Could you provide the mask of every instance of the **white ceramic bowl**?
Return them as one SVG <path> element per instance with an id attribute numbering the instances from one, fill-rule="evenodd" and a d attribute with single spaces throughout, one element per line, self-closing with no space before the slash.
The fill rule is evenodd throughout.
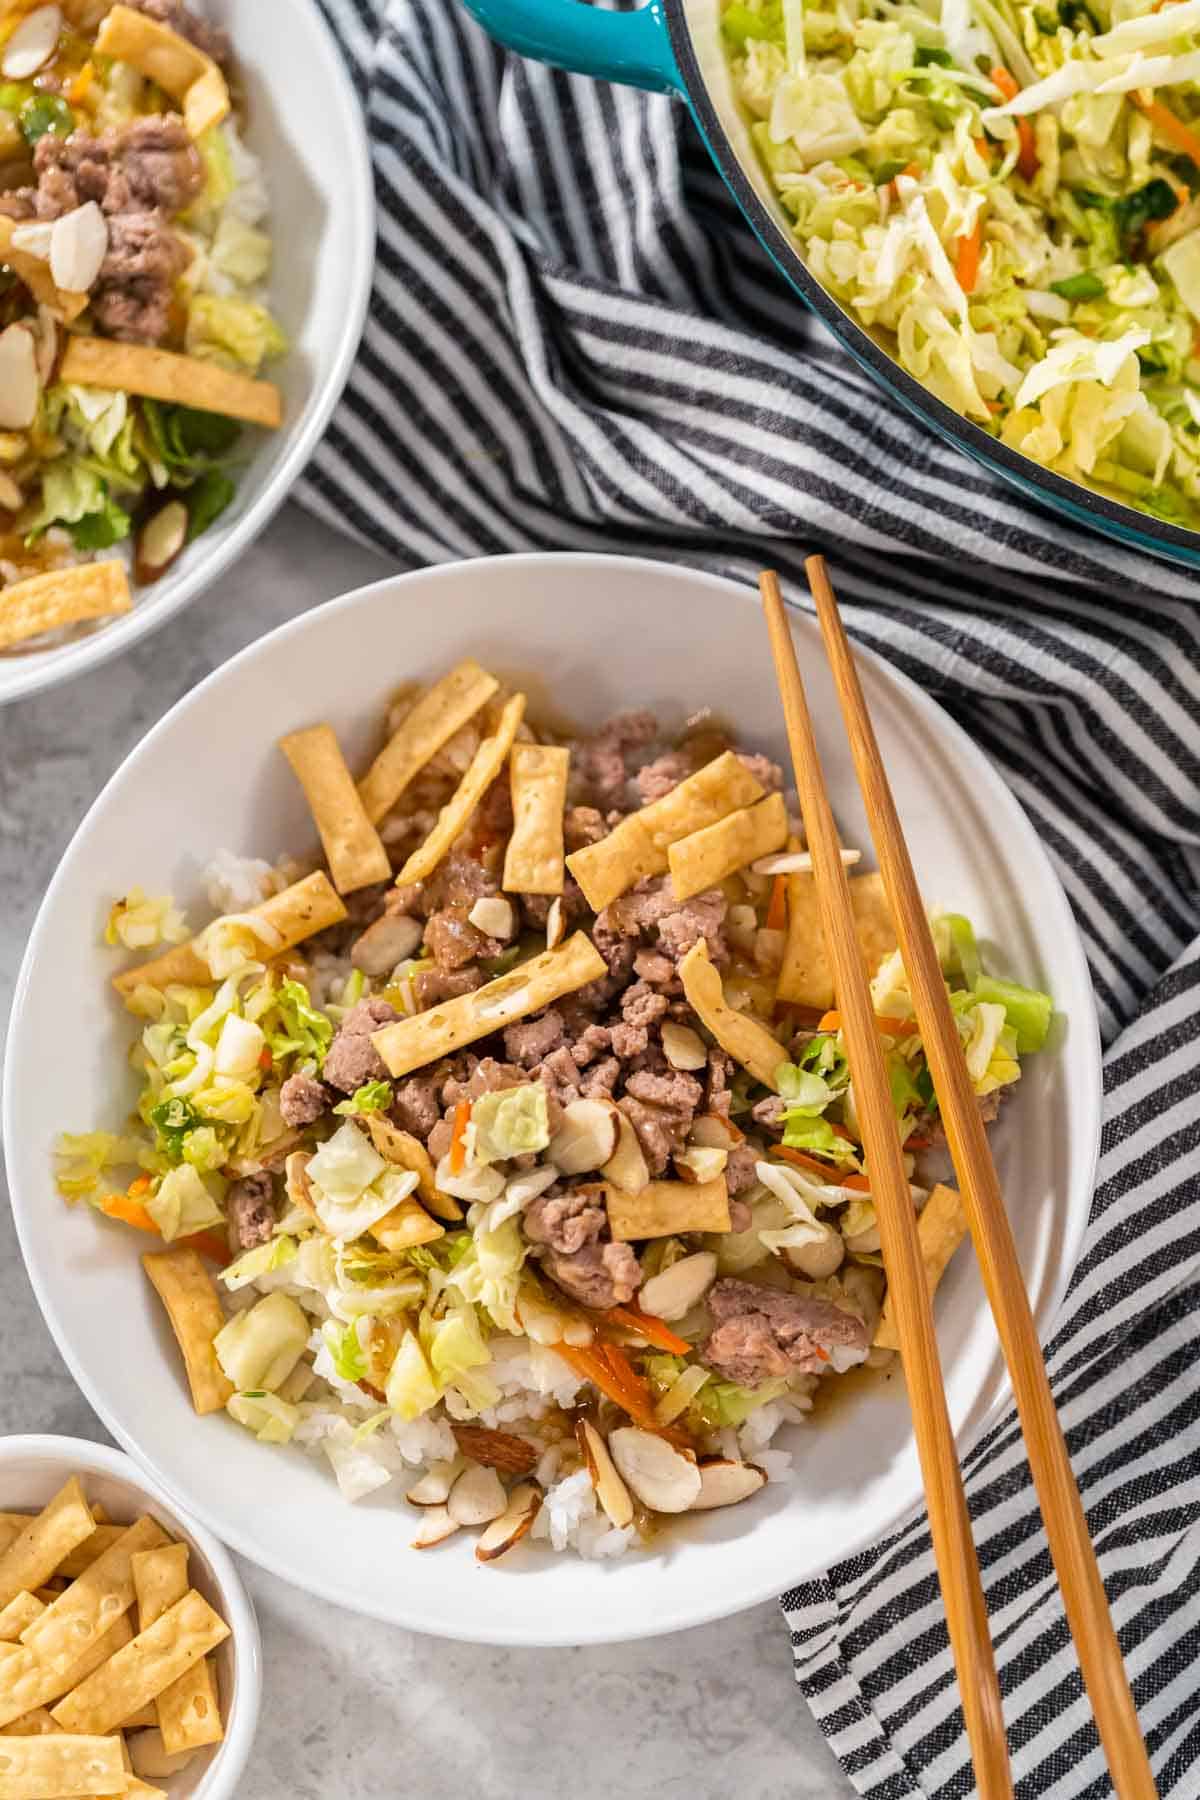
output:
<path id="1" fill-rule="evenodd" d="M 121 618 L 85 629 L 69 641 L 46 649 L 33 646 L 0 655 L 0 704 L 64 681 L 127 649 L 208 588 L 251 543 L 283 500 L 312 453 L 344 388 L 361 334 L 373 273 L 375 218 L 370 156 L 362 113 L 345 65 L 315 0 L 275 0 L 274 4 L 238 4 L 236 0 L 210 0 L 201 10 L 230 31 L 246 97 L 246 141 L 263 162 L 271 194 L 270 228 L 273 239 L 272 307 L 289 339 L 290 351 L 269 373 L 283 391 L 286 423 L 278 433 L 247 430 L 243 439 L 253 456 L 239 476 L 236 498 L 222 518 L 187 549 L 164 579 L 134 593 L 133 609 Z"/>
<path id="2" fill-rule="evenodd" d="M 0 1438 L 0 1511 L 35 1510 L 44 1505 L 72 1474 L 80 1476 L 88 1502 L 104 1504 L 113 1519 L 130 1522 L 147 1512 L 176 1540 L 188 1542 L 190 1553 L 188 1567 L 191 1583 L 226 1621 L 231 1634 L 215 1653 L 225 1735 L 221 1744 L 197 1753 L 186 1769 L 169 1778 L 155 1777 L 154 1785 L 164 1787 L 172 1800 L 234 1800 L 254 1740 L 261 1703 L 262 1678 L 260 1638 L 252 1605 L 228 1551 L 206 1529 L 176 1507 L 175 1503 L 122 1452 L 88 1440 L 59 1436 L 28 1435 Z"/>
<path id="3" fill-rule="evenodd" d="M 273 743 L 287 729 L 327 718 L 355 764 L 372 753 L 386 696 L 407 677 L 431 678 L 468 652 L 586 725 L 622 707 L 650 705 L 670 720 L 708 703 L 738 725 L 746 743 L 786 755 L 765 632 L 752 590 L 677 567 L 605 556 L 539 555 L 446 566 L 384 581 L 309 613 L 246 650 L 179 703 L 127 760 L 82 824 L 49 890 L 28 948 L 14 1009 L 4 1106 L 8 1164 L 21 1242 L 41 1305 L 72 1372 L 110 1428 L 184 1504 L 248 1557 L 337 1603 L 412 1627 L 470 1639 L 525 1644 L 616 1640 L 688 1626 L 756 1602 L 877 1537 L 917 1504 L 921 1488 L 901 1379 L 836 1382 L 827 1407 L 796 1436 L 798 1480 L 768 1487 L 752 1504 L 681 1523 L 649 1553 L 601 1564 L 530 1550 L 485 1571 L 462 1540 L 431 1553 L 410 1553 L 411 1518 L 383 1493 L 349 1514 L 326 1470 L 298 1452 L 266 1449 L 228 1420 L 192 1417 L 176 1352 L 128 1236 L 54 1199 L 49 1161 L 56 1132 L 118 1122 L 134 1097 L 125 1061 L 131 1026 L 111 999 L 99 928 L 110 899 L 133 881 L 203 907 L 197 873 L 217 846 L 273 857 L 313 835 L 299 789 Z M 865 655 L 864 681 L 925 896 L 970 914 L 1019 980 L 1052 986 L 1061 1016 L 1052 1048 L 1032 1059 L 996 1136 L 1000 1165 L 1039 1326 L 1045 1334 L 1074 1264 L 1088 1210 L 1098 1137 L 1099 1066 L 1094 1006 L 1082 949 L 1062 890 L 1026 817 L 966 736 L 911 684 Z M 963 1253 L 945 1277 L 937 1307 L 952 1418 L 964 1445 L 1005 1393 L 996 1342 L 970 1255 Z M 866 844 L 864 824 L 815 626 L 797 615 L 795 628 L 835 803 L 847 842 Z"/>

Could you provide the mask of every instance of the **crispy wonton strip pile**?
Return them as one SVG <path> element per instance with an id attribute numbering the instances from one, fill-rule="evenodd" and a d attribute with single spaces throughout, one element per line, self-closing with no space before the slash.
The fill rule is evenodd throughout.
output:
<path id="1" fill-rule="evenodd" d="M 19 1596 L 47 1582 L 70 1553 L 94 1532 L 95 1524 L 77 1478 L 71 1478 L 40 1514 L 23 1522 L 0 1558 L 0 1603 L 6 1607 Z"/>
<path id="2" fill-rule="evenodd" d="M 834 991 L 832 967 L 825 940 L 813 876 L 808 871 L 788 876 L 788 925 L 783 958 L 776 991 L 781 1001 L 826 1012 L 834 1003 Z M 849 878 L 848 884 L 864 971 L 869 980 L 898 945 L 880 874 L 873 873 Z"/>
<path id="3" fill-rule="evenodd" d="M 0 1756 L 0 1800 L 71 1800 L 85 1796 L 125 1795 L 128 1790 L 120 1738 L 98 1735 L 71 1735 L 56 1733 L 25 1736 L 5 1735 Z"/>
<path id="4" fill-rule="evenodd" d="M 212 1661 L 205 1658 L 196 1661 L 159 1692 L 154 1702 L 164 1747 L 170 1754 L 188 1751 L 221 1741 L 223 1733 Z M 189 1594 L 188 1546 L 177 1542 L 133 1557 L 133 1573 L 138 1610 L 139 1630 L 144 1634 Z"/>
<path id="5" fill-rule="evenodd" d="M 597 913 L 645 877 L 666 872 L 670 845 L 711 825 L 738 809 L 746 807 L 763 798 L 763 788 L 732 752 L 725 752 L 660 798 L 625 818 L 602 840 L 572 853 L 565 861 L 593 911 Z"/>
<path id="6" fill-rule="evenodd" d="M 64 353 L 59 378 L 62 382 L 121 391 L 228 416 L 268 428 L 279 428 L 283 420 L 281 393 L 274 384 L 225 369 L 209 361 L 147 346 L 91 337 L 70 336 Z"/>
<path id="7" fill-rule="evenodd" d="M 276 956 L 347 917 L 346 908 L 323 872 L 318 870 L 239 917 L 261 921 L 265 929 L 257 952 L 264 957 Z M 190 942 L 176 946 L 151 961 L 124 971 L 113 979 L 113 987 L 126 999 L 140 986 L 164 987 L 173 984 L 195 986 L 208 984 L 214 979 L 203 953 L 203 934 Z M 246 925 L 247 938 L 253 942 L 253 927 Z"/>
<path id="8" fill-rule="evenodd" d="M 10 267 L 30 291 L 37 302 L 50 308 L 66 323 L 71 323 L 88 304 L 89 293 L 59 289 L 52 278 L 48 260 L 13 247 L 12 236 L 18 222 L 0 214 L 0 261 Z"/>
<path id="9" fill-rule="evenodd" d="M 710 961 L 706 941 L 701 937 L 680 962 L 679 971 L 687 1001 L 723 1049 L 772 1091 L 778 1091 L 777 1069 L 787 1058 L 787 1050 L 762 1024 L 730 1007 L 725 999 L 720 971 Z"/>
<path id="10" fill-rule="evenodd" d="M 368 817 L 374 825 L 392 808 L 417 774 L 498 690 L 499 682 L 472 660 L 466 659 L 435 684 L 412 707 L 358 786 Z"/>
<path id="11" fill-rule="evenodd" d="M 148 1253 L 141 1257 L 145 1271 L 162 1300 L 182 1353 L 195 1412 L 202 1414 L 222 1410 L 234 1390 L 220 1366 L 214 1348 L 214 1339 L 226 1323 L 216 1288 L 204 1264 L 194 1250 L 177 1248 L 159 1253 Z"/>
<path id="12" fill-rule="evenodd" d="M 957 1190 L 940 1183 L 932 1190 L 918 1219 L 918 1233 L 929 1293 L 934 1293 L 948 1264 L 967 1233 L 967 1222 L 960 1195 Z M 874 1345 L 880 1348 L 899 1349 L 889 1287 L 874 1337 Z"/>
<path id="13" fill-rule="evenodd" d="M 502 885 L 508 892 L 553 895 L 562 893 L 564 885 L 564 845 L 563 824 L 570 756 L 568 748 L 521 743 L 513 746 L 510 761 L 510 772 L 513 827 L 505 858 Z"/>
<path id="14" fill-rule="evenodd" d="M 526 696 L 518 692 L 506 703 L 493 733 L 481 741 L 472 760 L 454 793 L 441 811 L 430 835 L 409 857 L 397 878 L 397 886 L 427 879 L 463 831 L 487 790 L 501 772 L 524 714 Z"/>
<path id="15" fill-rule="evenodd" d="M 280 747 L 302 786 L 323 845 L 334 885 L 342 895 L 389 879 L 392 867 L 386 850 L 368 817 L 331 725 L 323 724 L 288 734 L 280 740 Z"/>
<path id="16" fill-rule="evenodd" d="M 48 571 L 26 578 L 0 591 L 0 651 L 61 627 L 129 612 L 132 604 L 125 565 L 119 560 L 112 559 Z"/>
<path id="17" fill-rule="evenodd" d="M 392 1077 L 399 1077 L 540 1010 L 563 996 L 607 975 L 607 965 L 586 934 L 578 931 L 565 944 L 534 958 L 480 988 L 427 1011 L 385 1026 L 372 1035 L 372 1042 Z"/>
<path id="18" fill-rule="evenodd" d="M 788 840 L 788 823 L 783 795 L 775 793 L 753 806 L 741 809 L 669 846 L 668 855 L 674 898 L 681 902 L 716 885 L 757 858 L 782 848 Z"/>

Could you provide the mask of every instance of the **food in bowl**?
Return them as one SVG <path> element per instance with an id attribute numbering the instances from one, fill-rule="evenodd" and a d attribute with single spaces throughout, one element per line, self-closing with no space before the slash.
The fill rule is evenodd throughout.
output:
<path id="1" fill-rule="evenodd" d="M 470 658 L 424 691 L 406 691 L 390 709 L 378 755 L 356 782 L 328 724 L 292 731 L 280 744 L 308 799 L 324 858 L 270 863 L 220 852 L 207 872 L 215 919 L 194 937 L 174 901 L 131 889 L 110 910 L 108 941 L 157 955 L 117 974 L 115 989 L 141 1025 L 130 1056 L 142 1088 L 128 1127 L 61 1140 L 61 1192 L 166 1243 L 143 1258 L 178 1340 L 197 1413 L 224 1411 L 266 1443 L 300 1445 L 327 1462 L 351 1501 L 394 1483 L 419 1510 L 418 1547 L 483 1526 L 475 1554 L 488 1562 L 529 1536 L 591 1556 L 613 1556 L 651 1535 L 656 1518 L 748 1499 L 791 1461 L 771 1439 L 810 1410 L 817 1388 L 894 1344 L 874 1213 L 807 855 L 781 769 L 704 712 L 673 734 L 647 712 L 622 715 L 588 736 L 554 729 Z M 932 1283 L 965 1232 L 958 1195 L 918 1173 L 940 1135 L 935 1098 L 878 875 L 854 873 L 851 888 Z M 989 1118 L 1047 1035 L 1050 996 L 986 975 L 969 922 L 947 914 L 935 926 L 970 1071 Z"/>
<path id="2" fill-rule="evenodd" d="M 282 416 L 279 391 L 259 370 L 287 347 L 269 309 L 268 199 L 261 168 L 242 140 L 232 48 L 225 35 L 176 0 L 132 0 L 129 5 L 69 0 L 10 8 L 0 29 L 0 652 L 130 609 L 129 572 L 139 584 L 154 581 L 221 515 L 234 497 L 244 426 L 276 427 Z"/>
<path id="3" fill-rule="evenodd" d="M 1178 526 L 1200 528 L 1200 18 L 1195 1 L 1115 0 L 943 0 L 943 4 L 870 3 L 821 10 L 797 0 L 726 0 L 721 19 L 735 87 L 778 200 L 816 280 L 912 375 L 951 408 L 1045 467 Z"/>
<path id="4" fill-rule="evenodd" d="M 223 1740 L 223 1727 L 212 1652 L 230 1635 L 228 1625 L 188 1580 L 189 1546 L 175 1540 L 148 1514 L 128 1523 L 111 1520 L 100 1505 L 89 1505 L 80 1478 L 72 1475 L 38 1513 L 0 1512 L 0 1773 L 11 1800 L 80 1794 L 162 1795 L 150 1782 L 184 1769 L 200 1751 Z"/>

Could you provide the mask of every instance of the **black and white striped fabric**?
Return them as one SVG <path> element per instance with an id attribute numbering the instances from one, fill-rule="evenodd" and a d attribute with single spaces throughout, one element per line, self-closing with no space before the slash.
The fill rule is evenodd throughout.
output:
<path id="1" fill-rule="evenodd" d="M 617 549 L 681 560 L 748 579 L 767 560 L 796 580 L 804 553 L 825 550 L 855 633 L 932 691 L 991 755 L 1036 823 L 1057 862 L 1087 942 L 1107 1049 L 1107 1110 L 1100 1177 L 1087 1244 L 1049 1351 L 1052 1375 L 1163 1795 L 1200 1797 L 1200 915 L 1200 578 L 1115 547 L 1032 510 L 885 400 L 803 311 L 754 246 L 678 103 L 551 72 L 500 53 L 450 0 L 322 0 L 359 85 L 373 140 L 381 235 L 371 317 L 348 392 L 300 491 L 312 510 L 408 565 L 529 548 Z M 973 1785 L 925 1520 L 783 1596 L 799 1684 L 852 1782 L 874 1800 L 968 1796 Z M 1112 1792 L 1070 1644 L 1017 1430 L 1010 1416 L 972 1449 L 967 1469 L 1021 1799 L 1096 1800 Z"/>

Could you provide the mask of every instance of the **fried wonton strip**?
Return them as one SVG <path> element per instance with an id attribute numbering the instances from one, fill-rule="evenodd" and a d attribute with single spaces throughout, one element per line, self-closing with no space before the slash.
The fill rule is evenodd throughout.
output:
<path id="1" fill-rule="evenodd" d="M 95 1524 L 77 1477 L 71 1477 L 41 1512 L 26 1523 L 0 1558 L 0 1605 L 7 1607 L 16 1596 L 48 1581 L 64 1558 L 95 1531 Z"/>
<path id="2" fill-rule="evenodd" d="M 0 1612 L 0 1642 L 11 1643 L 18 1640 L 22 1631 L 45 1610 L 46 1603 L 30 1592 L 24 1591 L 17 1594 Z"/>
<path id="3" fill-rule="evenodd" d="M 710 1181 L 691 1184 L 676 1180 L 651 1180 L 637 1194 L 609 1185 L 606 1194 L 606 1207 L 613 1237 L 618 1241 L 633 1241 L 693 1232 L 720 1233 L 730 1231 L 730 1218 L 726 1178 L 722 1175 Z"/>
<path id="4" fill-rule="evenodd" d="M 246 924 L 247 948 L 265 959 L 280 955 L 316 933 L 345 920 L 348 911 L 323 871 L 316 871 L 239 917 L 262 922 L 265 931 L 258 939 L 251 924 Z M 138 986 L 147 985 L 160 988 L 175 984 L 194 986 L 211 984 L 213 977 L 203 953 L 205 933 L 113 978 L 113 986 L 122 997 L 129 997 Z"/>
<path id="5" fill-rule="evenodd" d="M 733 811 L 749 806 L 763 797 L 764 789 L 732 752 L 725 752 L 660 798 L 627 817 L 604 838 L 569 855 L 565 863 L 583 891 L 590 907 L 597 913 L 645 877 L 666 871 L 670 845 L 713 824 Z"/>
<path id="6" fill-rule="evenodd" d="M 706 941 L 701 937 L 680 962 L 679 969 L 686 999 L 722 1048 L 766 1086 L 778 1092 L 776 1071 L 787 1058 L 787 1050 L 762 1024 L 730 1007 L 725 1000 L 721 975 L 709 958 Z"/>
<path id="7" fill-rule="evenodd" d="M 68 1730 L 107 1732 L 132 1711 L 154 1699 L 229 1635 L 229 1628 L 199 1593 L 192 1590 L 50 1710 L 53 1718 Z"/>
<path id="8" fill-rule="evenodd" d="M 115 1619 L 132 1607 L 135 1594 L 131 1559 L 136 1552 L 167 1543 L 166 1533 L 147 1515 L 125 1530 L 115 1544 L 23 1631 L 21 1641 L 45 1668 L 67 1671 Z"/>
<path id="9" fill-rule="evenodd" d="M 524 713 L 526 697 L 518 692 L 505 704 L 493 733 L 481 741 L 454 794 L 442 809 L 429 836 L 409 857 L 397 878 L 397 885 L 426 880 L 463 831 L 490 785 L 498 776 L 508 755 Z"/>
<path id="10" fill-rule="evenodd" d="M 288 734 L 278 742 L 302 787 L 322 841 L 334 885 L 342 895 L 390 878 L 391 866 L 387 851 L 368 818 L 332 727 L 323 724 Z"/>
<path id="11" fill-rule="evenodd" d="M 445 1228 L 428 1214 L 419 1201 L 410 1197 L 400 1202 L 389 1212 L 368 1229 L 370 1233 L 384 1249 L 393 1254 L 433 1241 L 444 1235 Z"/>
<path id="12" fill-rule="evenodd" d="M 196 1662 L 160 1693 L 155 1701 L 151 1723 L 159 1726 L 166 1749 L 174 1754 L 221 1741 L 223 1733 L 211 1659 Z M 132 1560 L 138 1611 L 139 1627 L 143 1633 L 186 1595 L 189 1589 L 187 1572 L 188 1550 L 186 1544 L 174 1544 L 140 1554 Z"/>
<path id="13" fill-rule="evenodd" d="M 193 1249 L 179 1248 L 145 1255 L 141 1258 L 147 1274 L 163 1302 L 182 1354 L 194 1408 L 201 1415 L 223 1409 L 234 1390 L 218 1363 L 213 1344 L 225 1321 L 215 1286 L 203 1261 Z"/>
<path id="14" fill-rule="evenodd" d="M 51 1717 L 49 1711 L 44 1707 L 38 1707 L 20 1716 L 8 1724 L 0 1728 L 0 1736 L 26 1736 L 58 1734 L 61 1729 Z"/>
<path id="15" fill-rule="evenodd" d="M 498 690 L 499 682 L 472 660 L 467 658 L 431 687 L 412 708 L 376 758 L 358 788 L 369 819 L 374 825 L 390 810 L 416 775 Z"/>
<path id="16" fill-rule="evenodd" d="M 184 119 L 189 133 L 194 139 L 226 117 L 230 109 L 229 90 L 220 69 L 206 53 L 164 24 L 126 5 L 117 4 L 108 12 L 96 36 L 96 50 L 132 66 L 183 105 Z"/>
<path id="17" fill-rule="evenodd" d="M 832 968 L 820 916 L 814 878 L 808 871 L 788 876 L 788 924 L 783 959 L 777 983 L 778 1000 L 825 1011 L 833 1005 L 835 996 Z M 880 874 L 851 875 L 848 884 L 864 972 L 871 979 L 883 961 L 896 949 L 897 940 Z"/>
<path id="18" fill-rule="evenodd" d="M 568 748 L 521 743 L 513 746 L 510 761 L 511 797 L 514 823 L 505 858 L 502 886 L 510 892 L 553 895 L 562 893 L 564 884 L 564 850 L 563 821 L 570 757 Z"/>
<path id="19" fill-rule="evenodd" d="M 756 859 L 784 847 L 789 831 L 784 797 L 776 792 L 753 806 L 733 812 L 717 822 L 668 846 L 668 854 L 674 899 L 683 901 L 724 881 L 727 877 Z"/>
<path id="20" fill-rule="evenodd" d="M 0 1727 L 39 1709 L 46 1708 L 70 1690 L 132 1638 L 133 1633 L 127 1618 L 122 1613 L 66 1671 L 44 1665 L 26 1645 L 0 1646 Z"/>
<path id="21" fill-rule="evenodd" d="M 77 1797 L 125 1794 L 126 1780 L 119 1739 L 100 1735 L 81 1736 L 58 1733 L 25 1737 L 7 1736 L 0 1759 L 0 1800 L 73 1800 Z"/>
<path id="22" fill-rule="evenodd" d="M 269 428 L 279 428 L 283 420 L 281 395 L 275 384 L 228 370 L 212 362 L 147 346 L 72 334 L 64 351 L 59 380 L 110 390 L 118 390 L 220 414 Z"/>
<path id="23" fill-rule="evenodd" d="M 13 246 L 12 235 L 18 222 L 0 214 L 0 262 L 9 266 L 25 285 L 38 303 L 50 308 L 67 323 L 71 323 L 88 304 L 89 293 L 59 289 L 54 282 L 48 261 Z"/>
<path id="24" fill-rule="evenodd" d="M 929 1293 L 934 1293 L 951 1259 L 967 1234 L 967 1222 L 960 1195 L 957 1190 L 939 1182 L 932 1190 L 918 1219 L 918 1233 Z M 873 1342 L 878 1348 L 899 1349 L 890 1289 L 885 1297 Z"/>
<path id="25" fill-rule="evenodd" d="M 122 1730 L 127 1732 L 140 1729 L 157 1728 L 157 1711 L 155 1703 L 150 1703 L 137 1711 L 122 1722 Z"/>
<path id="26" fill-rule="evenodd" d="M 417 1138 L 402 1130 L 381 1113 L 367 1113 L 363 1119 L 375 1149 L 387 1162 L 418 1174 L 418 1195 L 426 1209 L 441 1219 L 457 1223 L 464 1213 L 458 1201 L 438 1188 L 432 1158 Z"/>
<path id="27" fill-rule="evenodd" d="M 148 1784 L 135 1775 L 127 1774 L 125 1787 L 122 1794 L 113 1800 L 169 1800 L 167 1790 Z M 190 1759 L 190 1753 L 182 1759 L 181 1766 Z"/>
<path id="28" fill-rule="evenodd" d="M 125 565 L 118 558 L 49 570 L 22 580 L 0 591 L 0 650 L 62 627 L 128 612 L 132 604 Z"/>
<path id="29" fill-rule="evenodd" d="M 372 1042 L 392 1076 L 397 1078 L 550 1005 L 553 1001 L 607 975 L 607 965 L 586 934 L 578 931 L 566 943 L 533 959 L 476 990 L 422 1013 L 397 1021 L 372 1034 Z"/>

